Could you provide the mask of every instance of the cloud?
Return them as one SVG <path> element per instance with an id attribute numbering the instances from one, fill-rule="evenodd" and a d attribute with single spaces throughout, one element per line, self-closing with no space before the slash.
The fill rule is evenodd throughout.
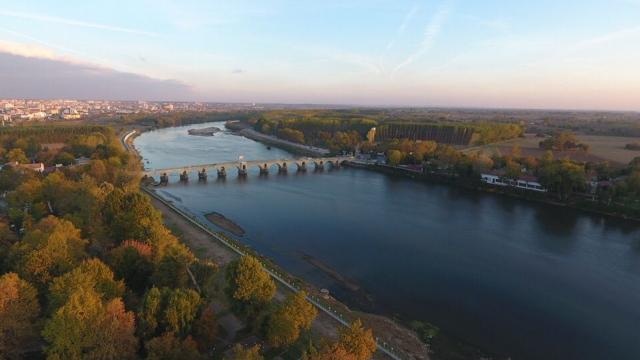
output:
<path id="1" fill-rule="evenodd" d="M 447 2 L 441 6 L 431 19 L 430 23 L 426 26 L 423 39 L 419 47 L 403 61 L 394 68 L 391 74 L 392 76 L 403 68 L 411 64 L 428 52 L 431 48 L 436 38 L 439 34 L 450 13 L 451 3 Z"/>
<path id="2" fill-rule="evenodd" d="M 23 54 L 0 52 L 0 98 L 67 98 L 90 99 L 123 100 L 193 100 L 196 96 L 192 88 L 180 82 L 173 80 L 160 80 L 136 74 L 117 71 L 92 65 L 74 63 L 50 58 L 37 56 L 40 53 L 28 49 L 20 49 Z"/>
<path id="3" fill-rule="evenodd" d="M 60 59 L 60 57 L 54 53 L 51 49 L 38 45 L 17 43 L 0 40 L 0 53 L 7 53 L 20 56 L 27 57 L 35 57 L 53 60 L 56 59 Z"/>
<path id="4" fill-rule="evenodd" d="M 574 46 L 570 48 L 570 51 L 578 51 L 586 49 L 631 37 L 637 37 L 640 33 L 640 26 L 632 27 L 614 31 L 604 34 L 587 39 L 581 41 Z"/>
<path id="5" fill-rule="evenodd" d="M 390 50 L 394 45 L 397 38 L 401 37 L 404 33 L 407 27 L 410 23 L 413 18 L 418 11 L 420 7 L 416 4 L 406 13 L 404 18 L 403 19 L 403 20 L 397 29 L 395 37 L 389 42 L 387 46 L 387 50 Z"/>
<path id="6" fill-rule="evenodd" d="M 10 17 L 22 19 L 40 21 L 65 25 L 98 29 L 114 32 L 118 32 L 141 35 L 152 36 L 156 36 L 156 33 L 131 28 L 121 27 L 104 24 L 88 22 L 77 20 L 47 15 L 44 15 L 33 13 L 20 12 L 4 10 L 0 10 L 0 16 Z"/>

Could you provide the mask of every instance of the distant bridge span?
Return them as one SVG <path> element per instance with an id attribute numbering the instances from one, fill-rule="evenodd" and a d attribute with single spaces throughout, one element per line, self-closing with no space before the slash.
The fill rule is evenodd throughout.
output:
<path id="1" fill-rule="evenodd" d="M 339 166 L 346 161 L 352 160 L 353 156 L 338 156 L 334 157 L 312 158 L 281 159 L 271 160 L 249 160 L 245 161 L 241 160 L 229 162 L 215 163 L 156 169 L 149 169 L 144 171 L 145 176 L 154 177 L 165 175 L 175 175 L 190 174 L 196 172 L 200 172 L 204 169 L 207 172 L 214 172 L 222 169 L 229 170 L 236 168 L 239 174 L 246 174 L 246 171 L 253 167 L 258 167 L 261 174 L 267 174 L 272 167 L 276 166 L 279 172 L 286 172 L 288 168 L 299 170 L 303 171 L 312 166 L 316 170 L 320 170 L 325 168 L 325 166 Z"/>

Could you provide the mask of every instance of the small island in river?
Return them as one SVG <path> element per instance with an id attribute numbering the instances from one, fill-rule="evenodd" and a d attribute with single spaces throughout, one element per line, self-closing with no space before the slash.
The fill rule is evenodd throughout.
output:
<path id="1" fill-rule="evenodd" d="M 222 130 L 216 127 L 206 127 L 208 128 L 193 129 L 189 129 L 188 132 L 189 135 L 202 136 L 212 136 L 216 133 L 221 131 Z"/>
<path id="2" fill-rule="evenodd" d="M 216 212 L 212 212 L 205 215 L 208 220 L 217 226 L 234 234 L 234 235 L 241 236 L 245 235 L 245 230 L 237 224 L 223 215 Z"/>

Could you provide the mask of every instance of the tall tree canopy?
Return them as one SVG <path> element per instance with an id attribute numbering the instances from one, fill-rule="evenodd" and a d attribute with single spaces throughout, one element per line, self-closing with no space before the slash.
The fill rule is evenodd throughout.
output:
<path id="1" fill-rule="evenodd" d="M 20 276 L 39 285 L 47 284 L 52 278 L 61 275 L 77 266 L 82 259 L 86 257 L 85 248 L 87 241 L 80 236 L 80 231 L 71 222 L 57 218 L 52 215 L 40 221 L 34 228 L 27 232 L 23 239 L 12 246 L 9 256 L 10 263 Z"/>
<path id="2" fill-rule="evenodd" d="M 27 282 L 23 280 L 15 273 L 8 273 L 0 276 L 0 358 L 16 359 L 21 358 L 21 353 L 38 338 L 38 326 L 37 319 L 39 315 L 40 309 L 37 297 L 37 290 Z"/>
<path id="3" fill-rule="evenodd" d="M 229 265 L 228 272 L 229 281 L 232 297 L 236 300 L 248 303 L 265 303 L 271 300 L 275 294 L 276 288 L 275 284 L 269 275 L 264 269 L 258 260 L 251 256 L 244 256 Z"/>
<path id="4" fill-rule="evenodd" d="M 50 320 L 45 324 L 43 335 L 48 344 L 46 352 L 49 359 L 135 359 L 138 342 L 134 335 L 135 327 L 134 314 L 125 310 L 122 300 L 118 297 L 105 303 L 97 293 L 92 288 L 81 288 L 72 294 L 66 303 L 56 311 Z"/>
<path id="5" fill-rule="evenodd" d="M 299 338 L 301 330 L 308 330 L 317 315 L 317 311 L 315 307 L 306 300 L 306 294 L 303 290 L 301 292 L 289 294 L 286 299 L 271 316 L 269 320 L 267 332 L 267 339 L 270 345 L 276 347 L 287 346 L 292 344 Z"/>
<path id="6" fill-rule="evenodd" d="M 160 288 L 152 287 L 144 296 L 138 316 L 140 324 L 140 331 L 143 337 L 147 338 L 163 332 L 173 332 L 177 334 L 184 335 L 190 331 L 191 326 L 197 315 L 202 300 L 196 291 L 188 289 L 180 289 Z"/>
<path id="7" fill-rule="evenodd" d="M 189 336 L 183 340 L 175 336 L 173 332 L 167 332 L 146 342 L 145 347 L 147 351 L 147 360 L 192 360 L 205 359 L 198 351 L 196 342 Z"/>
<path id="8" fill-rule="evenodd" d="M 109 300 L 123 296 L 125 287 L 123 282 L 114 280 L 114 275 L 111 269 L 98 259 L 91 259 L 85 261 L 73 270 L 53 280 L 49 288 L 49 309 L 54 310 L 65 304 L 71 295 L 80 288 L 91 289 L 95 290 L 97 294 L 101 296 L 103 300 Z"/>

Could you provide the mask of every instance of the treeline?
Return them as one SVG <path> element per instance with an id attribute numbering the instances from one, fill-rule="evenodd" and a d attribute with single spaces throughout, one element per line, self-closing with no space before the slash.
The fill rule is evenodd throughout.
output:
<path id="1" fill-rule="evenodd" d="M 471 127 L 453 125 L 431 124 L 413 124 L 395 123 L 382 125 L 377 128 L 375 136 L 376 141 L 383 141 L 395 139 L 426 140 L 431 140 L 440 143 L 456 145 L 468 145 L 472 140 L 475 130 Z"/>
<path id="2" fill-rule="evenodd" d="M 356 147 L 365 137 L 369 130 L 378 124 L 375 120 L 355 114 L 348 114 L 331 112 L 327 113 L 320 113 L 313 111 L 273 111 L 261 113 L 253 117 L 250 122 L 257 131 L 270 135 L 274 135 L 287 140 L 303 144 L 327 148 L 333 152 L 345 151 L 354 151 Z"/>
<path id="3" fill-rule="evenodd" d="M 247 111 L 239 111 L 235 112 L 175 112 L 164 114 L 144 114 L 124 115 L 120 117 L 122 124 L 148 126 L 158 128 L 195 124 L 209 122 L 236 120 L 246 121 L 252 116 L 253 112 Z"/>
<path id="4" fill-rule="evenodd" d="M 416 114 L 412 112 L 393 112 L 378 110 L 361 111 L 357 110 L 331 110 L 267 111 L 254 114 L 249 121 L 256 131 L 280 137 L 293 142 L 327 148 L 335 153 L 342 151 L 353 151 L 368 139 L 367 134 L 372 128 L 376 128 L 374 141 L 385 141 L 393 139 L 432 140 L 441 143 L 460 145 L 493 143 L 523 135 L 523 127 L 518 124 L 452 122 L 435 120 L 429 117 L 420 122 L 416 121 Z"/>
<path id="5" fill-rule="evenodd" d="M 77 157 L 89 157 L 96 153 L 101 159 L 114 162 L 118 165 L 122 163 L 119 140 L 111 128 L 100 126 L 35 126 L 33 127 L 13 127 L 0 130 L 0 159 L 4 162 L 17 162 L 23 164 L 35 162 L 40 162 L 50 166 L 58 164 L 65 165 L 72 165 Z"/>
<path id="6" fill-rule="evenodd" d="M 0 170 L 0 193 L 5 194 L 0 214 L 0 358 L 46 357 L 52 359 L 202 359 L 220 355 L 220 338 L 218 316 L 212 306 L 212 299 L 221 288 L 234 313 L 249 325 L 249 331 L 262 336 L 275 355 L 295 345 L 301 347 L 297 357 L 304 356 L 308 359 L 369 359 L 375 348 L 374 336 L 358 322 L 345 329 L 338 341 L 315 344 L 309 342 L 308 331 L 317 314 L 317 310 L 306 301 L 304 292 L 288 295 L 283 302 L 274 302 L 276 286 L 257 260 L 247 256 L 233 262 L 222 272 L 220 265 L 208 259 L 198 259 L 163 223 L 161 215 L 139 190 L 139 164 L 136 158 L 119 147 L 115 134 L 109 130 L 90 128 L 85 135 L 71 134 L 65 138 L 65 150 L 72 156 L 89 156 L 89 164 L 63 168 L 48 175 L 6 166 Z M 226 359 L 262 359 L 261 348 L 236 346 L 226 355 Z M 17 149 L 12 147 L 28 136 L 42 148 L 38 130 L 4 142 L 9 153 Z"/>
<path id="7" fill-rule="evenodd" d="M 562 131 L 560 132 L 556 132 L 546 139 L 539 142 L 539 147 L 546 150 L 567 151 L 576 150 L 585 151 L 585 152 L 589 150 L 589 145 L 581 142 L 578 140 L 574 133 L 566 131 Z"/>
<path id="8" fill-rule="evenodd" d="M 520 148 L 515 145 L 510 154 L 499 154 L 489 155 L 482 152 L 466 153 L 451 146 L 430 141 L 412 141 L 408 139 L 399 140 L 395 139 L 362 148 L 367 152 L 374 153 L 382 152 L 386 154 L 388 164 L 392 166 L 407 165 L 421 165 L 425 174 L 453 177 L 466 184 L 480 185 L 480 173 L 495 172 L 505 179 L 515 180 L 528 176 L 534 176 L 549 192 L 545 194 L 537 194 L 559 201 L 577 204 L 599 211 L 640 218 L 640 157 L 636 158 L 624 167 L 612 167 L 608 162 L 584 163 L 573 161 L 567 158 L 555 159 L 552 151 L 547 151 L 542 157 L 522 156 Z"/>

